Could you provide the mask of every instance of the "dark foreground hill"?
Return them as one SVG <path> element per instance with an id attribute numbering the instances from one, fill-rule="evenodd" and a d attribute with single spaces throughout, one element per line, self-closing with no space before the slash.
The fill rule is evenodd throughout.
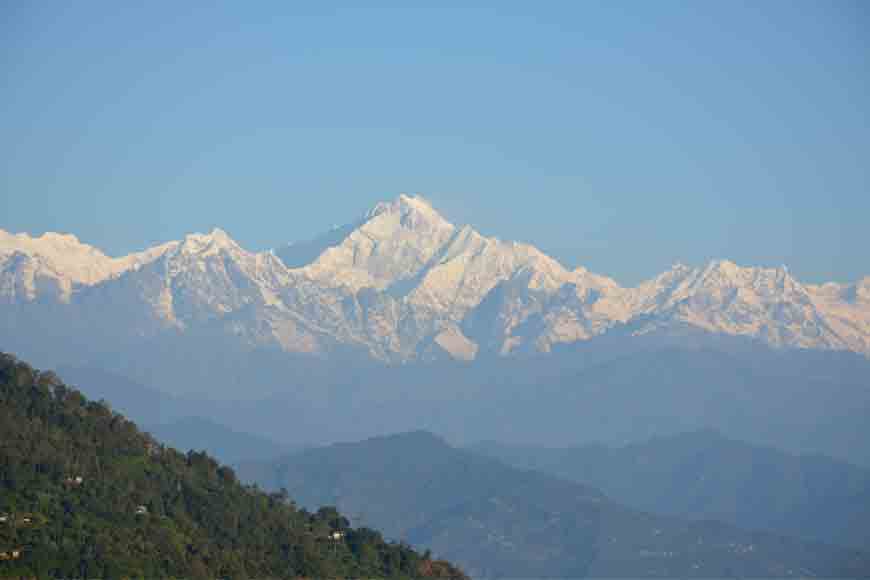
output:
<path id="1" fill-rule="evenodd" d="M 870 470 L 818 455 L 796 455 L 727 438 L 714 431 L 701 430 L 668 437 L 658 437 L 642 443 L 614 447 L 597 444 L 562 448 L 483 443 L 470 448 L 520 469 L 532 469 L 599 488 L 616 501 L 639 509 L 694 519 L 714 519 L 751 529 L 763 529 L 783 534 L 859 548 L 870 546 Z"/>
<path id="2" fill-rule="evenodd" d="M 594 488 L 535 472 L 513 468 L 495 460 L 455 448 L 423 431 L 304 451 L 287 457 L 271 466 L 260 463 L 240 465 L 241 477 L 251 474 L 269 488 L 285 487 L 304 505 L 334 504 L 397 537 L 404 537 L 416 546 L 428 548 L 463 565 L 472 575 L 519 577 L 707 577 L 870 576 L 870 560 L 866 553 L 764 533 L 750 532 L 712 521 L 694 522 L 642 512 L 616 504 Z"/>
<path id="3" fill-rule="evenodd" d="M 322 508 L 313 513 L 296 507 L 284 493 L 267 494 L 239 484 L 232 469 L 221 465 L 204 453 L 182 453 L 162 445 L 105 404 L 86 400 L 78 391 L 68 388 L 52 373 L 41 373 L 11 356 L 0 353 L 0 576 L 93 578 L 98 577 L 383 577 L 462 576 L 456 568 L 413 551 L 407 545 L 385 542 L 378 532 L 365 528 L 354 529 L 334 508 Z"/>

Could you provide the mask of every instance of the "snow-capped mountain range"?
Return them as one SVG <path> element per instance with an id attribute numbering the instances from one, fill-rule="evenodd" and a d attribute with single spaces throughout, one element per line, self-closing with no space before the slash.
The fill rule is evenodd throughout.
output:
<path id="1" fill-rule="evenodd" d="M 557 344 L 585 341 L 613 332 L 641 335 L 690 330 L 753 338 L 778 348 L 846 350 L 870 356 L 870 276 L 854 284 L 807 285 L 795 280 L 785 268 L 741 267 L 727 261 L 714 261 L 699 269 L 679 265 L 634 288 L 624 288 L 611 279 L 580 268 L 570 270 L 532 246 L 485 237 L 468 226 L 458 227 L 447 221 L 422 197 L 403 195 L 378 205 L 357 222 L 333 230 L 314 240 L 260 253 L 247 252 L 218 228 L 208 234 L 193 234 L 125 257 L 113 258 L 67 234 L 48 233 L 38 237 L 0 231 L 0 310 L 51 308 L 52 316 L 73 316 L 111 337 L 152 337 L 164 332 L 210 334 L 251 347 L 268 346 L 291 352 L 324 355 L 336 348 L 361 349 L 376 359 L 391 362 L 448 358 L 471 360 L 485 353 L 504 356 L 549 351 Z"/>

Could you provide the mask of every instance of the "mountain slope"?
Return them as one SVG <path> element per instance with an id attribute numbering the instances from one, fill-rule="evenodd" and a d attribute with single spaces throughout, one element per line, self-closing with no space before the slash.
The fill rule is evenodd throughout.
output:
<path id="1" fill-rule="evenodd" d="M 598 487 L 615 500 L 635 508 L 694 519 L 714 519 L 751 529 L 758 529 L 825 542 L 857 547 L 870 546 L 870 471 L 820 456 L 796 456 L 726 438 L 713 431 L 696 431 L 621 447 L 594 445 L 561 449 L 488 443 L 475 445 L 471 449 L 519 468 L 536 470 L 556 476 Z"/>
<path id="2" fill-rule="evenodd" d="M 459 228 L 446 221 L 422 197 L 402 195 L 395 202 L 378 204 L 356 227 L 334 230 L 338 236 L 330 238 L 317 258 L 301 270 L 304 274 L 322 285 L 347 288 L 356 293 L 366 289 L 368 296 L 376 296 L 376 305 L 363 304 L 363 316 L 375 316 L 380 325 L 368 329 L 370 339 L 376 340 L 386 334 L 402 358 L 431 357 L 442 351 L 454 358 L 472 359 L 482 347 L 506 354 L 523 342 L 528 350 L 547 349 L 551 341 L 587 338 L 593 334 L 583 324 L 586 317 L 568 316 L 543 324 L 533 337 L 512 337 L 512 331 L 541 309 L 537 304 L 554 296 L 560 291 L 580 309 L 588 292 L 619 288 L 612 280 L 580 270 L 570 272 L 532 246 L 486 238 L 467 226 Z M 495 304 L 499 318 L 493 327 L 482 331 L 496 333 L 496 342 L 477 343 L 465 335 L 468 327 L 464 320 L 495 289 L 506 284 L 521 294 L 520 300 L 535 303 L 532 307 L 521 307 L 522 313 L 508 304 Z M 293 245 L 278 253 L 292 263 L 298 262 Z"/>
<path id="3" fill-rule="evenodd" d="M 840 337 L 850 350 L 866 353 L 870 352 L 870 275 L 853 284 L 843 284 L 829 283 L 819 286 L 806 286 L 814 302 L 824 315 L 827 322 L 833 331 Z"/>
<path id="4" fill-rule="evenodd" d="M 135 269 L 152 261 L 172 247 L 175 243 L 164 244 L 120 258 L 110 258 L 94 247 L 81 243 L 74 235 L 49 232 L 35 239 L 24 233 L 15 235 L 0 230 L 0 302 L 11 303 L 18 301 L 31 301 L 45 298 L 62 302 L 70 302 L 74 290 L 80 287 L 98 284 L 131 269 Z"/>
<path id="5" fill-rule="evenodd" d="M 383 528 L 388 535 L 408 538 L 416 546 L 427 547 L 462 564 L 472 574 L 487 576 L 535 577 L 630 576 L 639 577 L 678 576 L 686 577 L 763 576 L 824 576 L 842 573 L 870 574 L 868 556 L 857 551 L 807 543 L 763 533 L 752 533 L 714 522 L 692 523 L 627 509 L 609 500 L 596 489 L 529 471 L 518 470 L 488 458 L 453 448 L 427 432 L 416 432 L 303 451 L 271 465 L 256 462 L 239 466 L 241 478 L 250 473 L 268 488 L 285 487 L 305 505 L 328 502 Z"/>
<path id="6" fill-rule="evenodd" d="M 87 401 L 80 393 L 65 386 L 53 373 L 41 373 L 8 355 L 0 353 L 0 553 L 0 576 L 39 577 L 346 577 L 376 576 L 407 577 L 439 575 L 462 578 L 461 572 L 446 563 L 420 556 L 405 546 L 385 543 L 378 532 L 363 528 L 354 529 L 334 508 L 322 508 L 313 514 L 299 509 L 283 494 L 266 494 L 240 485 L 232 469 L 220 465 L 203 452 L 183 454 L 162 445 L 103 404 Z"/>
<path id="7" fill-rule="evenodd" d="M 57 371 L 71 387 L 77 389 L 88 399 L 97 401 L 102 400 L 111 401 L 112 408 L 121 413 L 139 425 L 148 425 L 165 423 L 180 418 L 176 415 L 181 411 L 183 406 L 177 399 L 168 394 L 132 381 L 121 375 L 107 372 L 96 368 L 78 367 L 58 367 Z"/>
<path id="8" fill-rule="evenodd" d="M 678 266 L 666 273 L 640 286 L 635 293 L 636 306 L 635 332 L 641 334 L 660 331 L 676 326 L 685 325 L 711 332 L 757 338 L 774 347 L 821 348 L 839 350 L 850 350 L 849 341 L 834 329 L 814 300 L 811 291 L 795 280 L 785 267 L 774 269 L 740 267 L 730 261 L 720 260 L 709 263 L 708 267 L 692 269 Z"/>
<path id="9" fill-rule="evenodd" d="M 279 444 L 267 438 L 234 430 L 214 421 L 201 417 L 185 417 L 172 422 L 148 426 L 148 431 L 161 440 L 182 451 L 204 451 L 230 465 L 244 459 L 268 459 L 275 458 L 293 451 L 290 446 Z"/>
<path id="10" fill-rule="evenodd" d="M 319 253 L 310 245 L 305 249 L 311 262 L 298 269 L 321 286 L 348 288 L 355 296 L 365 289 L 368 299 L 359 303 L 360 318 L 375 317 L 376 323 L 363 330 L 362 342 L 380 341 L 389 346 L 377 356 L 404 359 L 432 356 L 426 345 L 436 345 L 454 358 L 469 359 L 481 353 L 547 352 L 556 344 L 588 340 L 628 322 L 640 334 L 685 324 L 708 332 L 757 338 L 775 347 L 844 349 L 867 353 L 868 328 L 861 322 L 870 315 L 870 302 L 836 298 L 849 292 L 820 293 L 801 285 L 784 269 L 742 268 L 726 261 L 715 261 L 703 268 L 679 267 L 633 289 L 624 289 L 612 280 L 580 268 L 570 271 L 532 246 L 484 237 L 468 226 L 456 227 L 441 217 L 423 197 L 402 194 L 393 202 L 379 204 L 358 222 L 334 230 L 319 242 Z M 295 265 L 301 264 L 300 256 L 279 252 Z"/>
<path id="11" fill-rule="evenodd" d="M 605 336 L 679 336 L 689 330 L 703 334 L 748 337 L 777 348 L 849 350 L 870 356 L 870 278 L 853 285 L 803 285 L 783 269 L 740 267 L 728 261 L 715 261 L 702 268 L 679 266 L 635 288 L 624 288 L 611 279 L 580 268 L 570 270 L 532 246 L 483 236 L 468 226 L 454 226 L 421 197 L 404 195 L 378 205 L 361 218 L 307 243 L 289 245 L 274 252 L 248 253 L 219 228 L 207 234 L 195 234 L 126 257 L 112 258 L 68 235 L 49 233 L 37 238 L 0 232 L 0 306 L 10 321 L 23 321 L 0 330 L 12 338 L 34 321 L 70 329 L 70 337 L 84 327 L 98 330 L 89 349 L 107 353 L 168 336 L 219 342 L 236 349 L 272 349 L 324 357 L 343 351 L 392 363 L 532 354 Z M 56 356 L 77 346 L 68 336 L 63 347 L 40 347 Z M 30 348 L 24 336 L 20 348 Z"/>

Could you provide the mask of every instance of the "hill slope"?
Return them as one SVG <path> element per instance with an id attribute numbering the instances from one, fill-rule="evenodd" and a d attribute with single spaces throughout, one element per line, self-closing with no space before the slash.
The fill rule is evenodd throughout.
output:
<path id="1" fill-rule="evenodd" d="M 234 464 L 241 460 L 258 459 L 270 459 L 296 451 L 294 447 L 279 444 L 269 439 L 243 432 L 236 431 L 212 420 L 198 417 L 187 417 L 168 423 L 148 426 L 149 432 L 168 444 L 183 451 L 191 450 L 204 451 L 228 464 Z"/>
<path id="2" fill-rule="evenodd" d="M 0 576 L 108 577 L 214 577 L 379 576 L 410 577 L 436 575 L 461 576 L 460 572 L 444 562 L 431 561 L 402 545 L 385 543 L 378 532 L 363 528 L 354 530 L 334 508 L 320 508 L 315 514 L 299 509 L 283 494 L 266 494 L 241 485 L 229 467 L 222 466 L 204 453 L 181 454 L 138 431 L 135 425 L 103 404 L 86 400 L 80 393 L 65 386 L 53 373 L 40 373 L 9 355 L 0 354 L 0 553 Z"/>
<path id="3" fill-rule="evenodd" d="M 636 577 L 825 576 L 870 574 L 868 555 L 861 552 L 795 540 L 771 534 L 748 532 L 717 522 L 692 522 L 635 511 L 614 503 L 592 487 L 557 479 L 540 473 L 512 468 L 491 459 L 451 447 L 427 432 L 414 432 L 303 451 L 270 466 L 257 463 L 238 467 L 243 478 L 250 474 L 266 487 L 285 487 L 305 505 L 333 504 L 380 527 L 389 535 L 408 538 L 412 543 L 453 559 L 474 575 L 524 577 L 632 576 Z"/>

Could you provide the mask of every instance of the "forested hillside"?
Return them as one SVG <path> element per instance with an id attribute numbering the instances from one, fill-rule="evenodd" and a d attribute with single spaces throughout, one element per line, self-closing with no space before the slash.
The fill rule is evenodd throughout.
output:
<path id="1" fill-rule="evenodd" d="M 240 484 L 231 468 L 223 466 L 203 452 L 182 453 L 161 444 L 102 402 L 88 401 L 81 393 L 64 385 L 53 372 L 40 372 L 10 355 L 0 353 L 0 576 L 111 577 L 376 577 L 463 576 L 456 568 L 413 551 L 406 545 L 385 542 L 379 532 L 365 528 L 355 529 L 334 508 L 324 507 L 313 513 L 299 508 L 283 492 L 268 494 Z"/>

